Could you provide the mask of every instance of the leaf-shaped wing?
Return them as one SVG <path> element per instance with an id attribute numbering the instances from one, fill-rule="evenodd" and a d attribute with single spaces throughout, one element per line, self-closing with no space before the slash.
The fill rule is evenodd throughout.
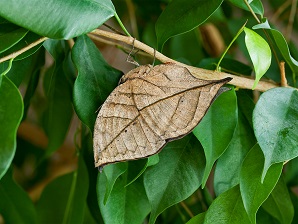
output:
<path id="1" fill-rule="evenodd" d="M 95 166 L 101 166 L 110 163 L 147 157 L 160 151 L 167 142 L 184 136 L 195 128 L 207 111 L 212 102 L 220 92 L 220 87 L 232 79 L 228 78 L 214 81 L 197 79 L 184 67 L 173 64 L 164 64 L 153 67 L 149 65 L 137 67 L 122 77 L 122 84 L 117 87 L 106 100 L 99 112 L 96 122 L 94 132 L 94 144 Z"/>

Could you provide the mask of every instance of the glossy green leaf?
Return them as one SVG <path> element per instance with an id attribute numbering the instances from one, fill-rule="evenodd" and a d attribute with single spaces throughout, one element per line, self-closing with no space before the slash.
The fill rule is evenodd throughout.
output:
<path id="1" fill-rule="evenodd" d="M 255 108 L 255 103 L 253 102 L 252 95 L 250 97 L 251 92 L 246 90 L 238 90 L 237 93 L 237 98 L 238 110 L 240 110 L 243 114 L 248 122 L 251 128 L 253 127 L 252 117 L 254 108 Z"/>
<path id="2" fill-rule="evenodd" d="M 264 19 L 262 24 L 255 25 L 253 28 L 254 29 L 265 29 L 269 30 L 275 42 L 275 43 L 284 59 L 291 69 L 292 70 L 294 83 L 295 84 L 296 75 L 297 77 L 298 75 L 298 61 L 294 59 L 291 55 L 287 42 L 284 37 L 282 33 L 275 29 L 272 29 L 266 19 Z"/>
<path id="3" fill-rule="evenodd" d="M 105 100 L 110 93 L 117 85 L 121 76 L 122 76 L 122 72 L 115 69 L 106 63 L 103 57 L 92 41 L 86 36 L 80 36 L 77 40 L 73 48 L 72 53 L 72 58 L 74 63 L 77 68 L 78 72 L 78 76 L 75 82 L 74 87 L 74 93 L 73 100 L 75 109 L 77 114 L 82 121 L 93 131 L 94 124 L 97 116 L 98 109 Z"/>
<path id="4" fill-rule="evenodd" d="M 93 145 L 93 137 L 91 132 L 88 127 L 83 124 L 82 123 L 81 138 L 81 152 L 83 156 L 87 168 L 89 179 L 89 186 L 87 198 L 87 204 L 89 208 L 89 210 L 96 223 L 103 223 L 103 220 L 100 211 L 97 199 L 97 187 L 96 189 L 97 181 L 97 177 L 99 172 L 97 168 L 96 170 L 94 166 Z"/>
<path id="5" fill-rule="evenodd" d="M 28 32 L 20 41 L 10 48 L 1 54 L 0 53 L 0 58 L 8 55 L 20 50 L 21 49 L 38 40 L 41 36 L 38 35 L 32 32 Z M 42 45 L 42 43 L 40 43 L 40 44 L 26 51 L 20 55 L 13 59 L 16 61 L 24 59 L 35 53 Z"/>
<path id="6" fill-rule="evenodd" d="M 292 220 L 294 216 L 294 210 L 288 190 L 283 177 L 281 177 L 279 181 L 277 183 L 274 189 L 271 194 L 262 206 L 264 209 L 281 223 L 284 224 L 288 224 L 292 223 Z"/>
<path id="7" fill-rule="evenodd" d="M 264 10 L 261 0 L 254 0 L 250 2 L 250 5 L 254 12 L 262 16 L 263 16 L 264 12 Z M 250 11 L 246 4 L 245 4 L 243 0 L 227 0 L 236 6 L 240 8 L 245 10 Z"/>
<path id="8" fill-rule="evenodd" d="M 155 165 L 159 162 L 159 156 L 160 155 L 156 154 L 154 155 L 153 155 L 148 158 L 146 163 L 140 172 L 129 182 L 126 186 L 130 185 L 132 183 L 143 174 L 148 167 Z"/>
<path id="9" fill-rule="evenodd" d="M 201 143 L 204 149 L 206 158 L 206 168 L 204 174 L 202 186 L 205 186 L 206 182 L 208 178 L 214 163 L 224 152 L 227 148 L 234 134 L 238 118 L 236 92 L 232 89 L 224 93 L 219 96 L 212 105 L 197 127 L 192 131 Z"/>
<path id="10" fill-rule="evenodd" d="M 158 49 L 161 50 L 165 42 L 171 37 L 180 34 L 185 33 L 195 28 L 201 24 L 208 19 L 221 4 L 224 0 L 172 0 L 169 4 L 164 10 L 158 19 L 156 23 L 156 33 L 158 45 Z M 175 24 L 175 26 L 172 25 Z"/>
<path id="11" fill-rule="evenodd" d="M 28 29 L 42 36 L 46 36 L 51 38 L 64 39 L 68 39 L 87 33 L 101 25 L 115 14 L 115 9 L 111 1 L 112 0 L 85 0 L 74 2 L 71 0 L 30 0 L 28 1 L 0 1 L 0 16 L 18 25 Z"/>
<path id="12" fill-rule="evenodd" d="M 86 200 L 88 189 L 88 184 L 89 182 L 86 167 L 81 157 L 79 157 L 79 161 L 78 168 L 76 171 L 57 178 L 46 186 L 37 204 L 37 209 L 38 219 L 39 223 L 82 223 L 84 217 L 86 204 Z"/>
<path id="13" fill-rule="evenodd" d="M 205 214 L 207 213 L 203 212 L 205 213 L 201 213 L 195 216 L 189 220 L 186 224 L 203 224 L 204 222 Z"/>
<path id="14" fill-rule="evenodd" d="M 12 178 L 12 172 L 8 171 L 4 177 L 0 181 L 0 213 L 3 219 L 4 219 L 4 223 L 12 223 L 25 224 L 30 223 L 34 224 L 37 223 L 37 215 L 33 203 L 26 192 L 17 184 L 15 182 Z"/>
<path id="15" fill-rule="evenodd" d="M 293 223 L 297 223 L 298 221 L 298 212 L 297 214 L 298 208 L 298 196 L 294 193 L 291 191 L 289 191 L 292 202 L 294 209 L 294 216 L 292 222 Z"/>
<path id="16" fill-rule="evenodd" d="M 231 141 L 223 155 L 217 161 L 215 170 L 214 175 L 214 189 L 217 196 L 229 189 L 238 184 L 240 180 L 240 169 L 244 158 L 248 152 L 254 145 L 256 142 L 253 131 L 248 122 L 240 110 L 238 113 L 238 123 L 236 127 L 235 132 Z"/>
<path id="17" fill-rule="evenodd" d="M 159 163 L 147 169 L 144 174 L 144 184 L 149 201 L 152 209 L 149 222 L 150 224 L 154 223 L 158 215 L 164 211 L 167 208 L 189 197 L 200 186 L 205 164 L 205 160 L 202 148 L 196 137 L 190 134 L 181 139 L 170 143 L 169 142 L 159 155 Z"/>
<path id="18" fill-rule="evenodd" d="M 28 77 L 35 71 L 36 67 L 39 67 L 42 60 L 44 61 L 44 58 L 41 58 L 41 55 L 35 54 L 34 54 L 29 57 L 25 58 L 24 60 L 14 61 L 13 60 L 13 65 L 12 67 L 6 75 L 17 87 L 19 87 L 22 81 L 27 77 Z M 9 63 L 7 60 L 6 62 L 0 63 L 0 73 L 7 69 Z"/>
<path id="19" fill-rule="evenodd" d="M 285 180 L 288 186 L 290 187 L 294 186 L 298 186 L 298 157 L 296 157 L 296 158 L 289 161 L 286 165 L 286 171 Z M 298 204 L 297 205 L 298 207 Z"/>
<path id="20" fill-rule="evenodd" d="M 185 59 L 189 61 L 191 65 L 197 65 L 200 60 L 205 57 L 203 50 L 202 43 L 202 42 L 199 36 L 199 32 L 198 28 L 193 30 L 182 35 L 175 36 L 169 40 L 170 53 L 169 55 L 172 59 L 180 61 Z M 189 47 L 191 42 L 191 47 Z"/>
<path id="21" fill-rule="evenodd" d="M 0 180 L 9 168 L 15 154 L 16 146 L 16 136 L 19 125 L 23 115 L 23 101 L 19 91 L 15 85 L 6 76 L 0 74 L 0 122 L 1 126 L 0 131 Z"/>
<path id="22" fill-rule="evenodd" d="M 245 224 L 251 224 L 251 223 L 244 208 L 240 192 L 239 185 L 236 186 L 221 194 L 216 198 L 208 209 L 205 215 L 204 224 L 240 224 L 238 223 Z"/>
<path id="23" fill-rule="evenodd" d="M 8 24 L 3 24 L 1 25 L 0 36 L 0 53 L 4 52 L 5 51 L 13 46 L 19 42 L 28 32 L 28 30 L 10 23 L 6 23 Z"/>
<path id="24" fill-rule="evenodd" d="M 269 224 L 267 223 L 274 224 L 280 224 L 280 222 L 279 222 L 267 212 L 261 207 L 260 207 L 257 214 L 257 224 Z"/>
<path id="25" fill-rule="evenodd" d="M 41 49 L 40 51 L 36 53 L 35 60 L 32 60 L 33 64 L 34 63 L 27 86 L 25 95 L 24 96 L 24 113 L 23 120 L 26 119 L 28 110 L 31 102 L 31 100 L 37 88 L 40 78 L 41 69 L 44 65 L 45 61 L 45 58 L 43 57 L 45 52 L 44 49 Z"/>
<path id="26" fill-rule="evenodd" d="M 275 88 L 263 93 L 257 103 L 253 113 L 253 123 L 255 135 L 262 150 L 265 156 L 265 163 L 262 178 L 263 179 L 267 171 L 272 164 L 286 161 L 294 158 L 298 156 L 298 102 L 298 91 L 293 88 L 287 88 L 283 87 L 281 88 Z"/>
<path id="27" fill-rule="evenodd" d="M 220 64 L 221 71 L 226 72 L 233 74 L 239 74 L 251 76 L 252 68 L 249 66 L 237 60 L 236 60 L 229 58 L 223 58 L 223 59 Z M 205 59 L 201 60 L 198 66 L 198 67 L 203 68 L 210 70 L 215 70 L 219 60 L 219 58 L 203 58 Z"/>
<path id="28" fill-rule="evenodd" d="M 143 222 L 145 218 L 150 212 L 150 206 L 148 202 L 143 184 L 139 179 L 133 183 L 126 187 L 125 186 L 128 182 L 130 171 L 135 168 L 131 162 L 130 162 L 128 167 L 128 171 L 119 177 L 114 185 L 113 189 L 108 200 L 106 204 L 103 203 L 105 195 L 106 189 L 106 175 L 100 174 L 98 175 L 97 188 L 98 201 L 103 218 L 105 224 L 124 224 L 128 223 L 133 224 L 139 224 Z"/>
<path id="29" fill-rule="evenodd" d="M 104 173 L 106 176 L 106 191 L 104 196 L 104 200 L 103 202 L 105 206 L 112 191 L 114 185 L 116 181 L 127 169 L 127 163 L 117 163 L 115 164 L 111 164 L 105 167 L 104 168 Z"/>
<path id="30" fill-rule="evenodd" d="M 244 206 L 252 223 L 256 223 L 256 214 L 259 208 L 262 204 L 267 198 L 270 194 L 277 182 L 280 176 L 283 167 L 283 163 L 278 163 L 271 166 L 267 173 L 263 182 L 261 180 L 262 172 L 264 161 L 264 157 L 262 152 L 258 144 L 251 149 L 247 155 L 244 160 L 241 168 L 240 179 L 240 190 L 243 201 Z"/>
<path id="31" fill-rule="evenodd" d="M 245 27 L 244 29 L 245 35 L 245 43 L 251 59 L 254 66 L 255 74 L 255 81 L 253 86 L 252 89 L 254 89 L 261 78 L 266 72 L 269 68 L 271 63 L 271 52 L 270 48 L 268 44 L 260 35 L 253 31 Z"/>
<path id="32" fill-rule="evenodd" d="M 56 62 L 49 71 L 45 74 L 44 83 L 44 90 L 47 97 L 47 108 L 43 115 L 43 125 L 46 133 L 49 139 L 47 150 L 47 155 L 49 155 L 56 150 L 61 146 L 64 140 L 67 133 L 70 122 L 73 114 L 72 101 L 72 83 L 69 82 L 66 71 L 64 70 L 63 65 L 64 60 L 66 60 L 67 50 L 64 48 L 65 44 L 63 41 L 49 40 L 44 45 L 54 58 Z"/>

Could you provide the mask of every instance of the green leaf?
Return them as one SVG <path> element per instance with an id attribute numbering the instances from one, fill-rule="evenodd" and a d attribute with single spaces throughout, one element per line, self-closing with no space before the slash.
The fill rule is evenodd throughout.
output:
<path id="1" fill-rule="evenodd" d="M 74 87 L 74 93 L 73 100 L 75 109 L 77 114 L 82 121 L 93 131 L 98 109 L 105 100 L 110 93 L 117 85 L 119 80 L 123 73 L 115 69 L 106 63 L 103 57 L 92 41 L 90 40 L 88 36 L 80 36 L 77 40 L 73 48 L 72 53 L 72 58 L 74 63 L 77 68 L 78 72 L 78 76 L 75 82 Z"/>
<path id="2" fill-rule="evenodd" d="M 298 91 L 293 88 L 287 88 L 284 87 L 278 88 L 271 89 L 262 94 L 255 107 L 253 114 L 253 123 L 255 135 L 264 154 L 265 158 L 265 163 L 262 177 L 262 181 L 267 171 L 272 164 L 286 161 L 294 158 L 298 156 L 298 102 Z"/>
<path id="3" fill-rule="evenodd" d="M 229 189 L 238 184 L 240 180 L 240 169 L 245 156 L 248 152 L 254 145 L 256 142 L 253 131 L 248 122 L 240 110 L 238 113 L 238 123 L 236 127 L 235 132 L 231 141 L 223 155 L 217 161 L 215 170 L 214 175 L 214 189 L 217 196 Z"/>
<path id="4" fill-rule="evenodd" d="M 38 39 L 42 37 L 32 32 L 28 32 L 20 41 L 10 48 L 1 54 L 0 53 L 0 58 L 6 56 L 15 52 L 21 49 L 38 40 Z M 35 53 L 42 45 L 42 43 L 40 43 L 40 44 L 26 51 L 20 55 L 13 59 L 16 61 L 24 59 Z"/>
<path id="5" fill-rule="evenodd" d="M 115 9 L 111 1 L 112 0 L 83 0 L 75 2 L 72 0 L 30 0 L 28 1 L 0 1 L 0 15 L 11 22 L 30 30 L 42 36 L 46 36 L 51 38 L 64 39 L 68 39 L 87 33 L 101 25 L 115 14 Z"/>
<path id="6" fill-rule="evenodd" d="M 96 223 L 103 223 L 103 220 L 100 211 L 97 199 L 97 190 L 96 186 L 97 182 L 98 171 L 99 170 L 94 168 L 93 146 L 92 134 L 88 127 L 83 124 L 82 123 L 81 140 L 81 151 L 83 155 L 85 163 L 86 164 L 89 178 L 89 186 L 87 198 L 87 204 L 89 208 L 89 210 L 92 215 L 92 216 L 96 221 Z"/>
<path id="7" fill-rule="evenodd" d="M 269 68 L 271 63 L 271 52 L 270 48 L 268 44 L 260 35 L 253 31 L 245 27 L 244 30 L 245 34 L 245 40 L 246 46 L 253 64 L 254 66 L 255 74 L 256 76 L 254 84 L 252 88 L 253 89 L 255 88 L 258 82 L 261 78 L 266 72 Z"/>
<path id="8" fill-rule="evenodd" d="M 243 203 L 241 199 L 241 193 L 240 195 L 239 185 L 236 186 L 221 194 L 216 198 L 208 209 L 205 215 L 204 224 L 240 224 L 238 223 L 245 224 L 251 224 L 251 223 L 244 208 Z"/>
<path id="9" fill-rule="evenodd" d="M 297 214 L 298 208 L 298 196 L 294 193 L 291 191 L 289 191 L 292 202 L 294 209 L 294 216 L 292 222 L 293 223 L 297 223 L 298 221 L 298 212 Z"/>
<path id="10" fill-rule="evenodd" d="M 193 131 L 195 135 L 201 143 L 204 149 L 206 158 L 206 166 L 204 174 L 202 186 L 206 186 L 205 185 L 214 163 L 224 152 L 228 146 L 234 134 L 238 119 L 237 102 L 236 94 L 234 89 L 229 91 L 222 94 L 217 98 L 199 124 Z"/>
<path id="11" fill-rule="evenodd" d="M 148 158 L 146 163 L 140 172 L 128 183 L 125 187 L 131 184 L 132 183 L 142 175 L 148 167 L 155 165 L 159 162 L 159 156 L 160 155 L 156 154 L 154 155 L 153 155 Z"/>
<path id="12" fill-rule="evenodd" d="M 169 42 L 170 52 L 169 56 L 173 59 L 180 61 L 185 59 L 189 61 L 192 65 L 197 65 L 200 60 L 205 57 L 204 53 L 203 52 L 202 42 L 200 39 L 199 34 L 199 30 L 195 29 L 189 32 L 188 32 L 183 35 L 174 36 Z M 192 47 L 190 47 L 189 43 L 191 43 Z"/>
<path id="13" fill-rule="evenodd" d="M 264 10 L 264 9 L 261 1 L 259 0 L 254 0 L 250 2 L 250 5 L 254 12 L 262 16 L 263 18 Z M 243 0 L 227 0 L 231 3 L 240 8 L 245 10 L 250 11 L 246 4 L 245 4 Z"/>
<path id="14" fill-rule="evenodd" d="M 229 58 L 223 58 L 223 59 L 220 64 L 221 71 L 225 71 L 230 73 L 233 74 L 241 74 L 250 76 L 252 71 L 252 68 L 249 66 L 240 62 L 240 61 Z M 210 70 L 215 70 L 219 60 L 219 58 L 203 58 L 205 59 L 201 60 L 198 66 L 198 67 L 203 68 Z"/>
<path id="15" fill-rule="evenodd" d="M 24 111 L 23 120 L 26 119 L 28 110 L 33 96 L 38 85 L 41 71 L 40 71 L 43 66 L 44 66 L 45 60 L 44 56 L 45 52 L 43 48 L 36 54 L 37 55 L 33 58 L 36 60 L 32 60 L 34 66 L 32 69 L 29 80 L 27 85 L 26 92 L 24 96 Z"/>
<path id="16" fill-rule="evenodd" d="M 144 187 L 141 181 L 138 180 L 126 187 L 125 186 L 128 182 L 130 172 L 131 174 L 131 169 L 135 169 L 132 162 L 128 162 L 128 171 L 126 172 L 118 178 L 114 186 L 106 205 L 103 203 L 106 190 L 106 182 L 107 180 L 105 175 L 101 174 L 98 175 L 97 188 L 98 201 L 103 218 L 105 224 L 113 224 L 115 223 L 120 224 L 124 224 L 128 223 L 133 224 L 138 224 L 143 222 L 145 218 L 150 212 L 150 206 L 147 199 Z"/>
<path id="17" fill-rule="evenodd" d="M 267 173 L 263 182 L 261 180 L 263 166 L 264 162 L 264 158 L 261 150 L 259 145 L 255 145 L 250 151 L 247 155 L 244 160 L 241 168 L 240 181 L 240 190 L 243 201 L 244 206 L 250 219 L 252 223 L 256 223 L 256 214 L 258 210 L 261 205 L 266 199 L 270 194 L 277 182 L 280 176 L 283 167 L 283 163 L 278 163 L 271 166 Z"/>
<path id="18" fill-rule="evenodd" d="M 44 189 L 40 199 L 37 204 L 37 209 L 38 219 L 39 223 L 82 223 L 84 218 L 88 188 L 88 184 L 89 182 L 86 167 L 81 157 L 79 157 L 79 161 L 78 168 L 76 171 L 57 178 L 46 186 L 46 188 Z"/>
<path id="19" fill-rule="evenodd" d="M 0 122 L 1 126 L 0 131 L 0 180 L 8 169 L 12 161 L 15 154 L 16 148 L 16 136 L 19 125 L 23 115 L 23 102 L 22 97 L 19 91 L 15 85 L 4 75 L 0 75 Z"/>
<path id="20" fill-rule="evenodd" d="M 255 104 L 249 94 L 251 94 L 251 91 L 243 90 L 238 90 L 237 93 L 237 97 L 238 109 L 242 112 L 249 124 L 252 129 L 253 125 L 252 118 L 254 107 L 255 109 Z"/>
<path id="21" fill-rule="evenodd" d="M 158 49 L 162 50 L 164 44 L 169 38 L 179 34 L 185 33 L 195 28 L 201 24 L 208 19 L 221 4 L 224 0 L 172 0 L 169 4 L 164 10 L 158 19 L 156 23 L 156 33 L 158 45 Z M 174 22 L 175 26 L 172 26 Z"/>
<path id="22" fill-rule="evenodd" d="M 298 185 L 298 157 L 297 157 L 294 159 L 289 161 L 286 165 L 286 171 L 285 180 L 287 184 L 289 187 L 296 186 Z M 298 207 L 298 204 L 297 205 Z"/>
<path id="23" fill-rule="evenodd" d="M 1 53 L 7 50 L 19 42 L 28 32 L 28 30 L 10 23 L 6 23 L 8 24 L 1 24 L 0 37 L 0 44 L 1 42 L 0 49 L 0 53 Z"/>
<path id="24" fill-rule="evenodd" d="M 43 60 L 45 59 L 40 57 L 42 56 L 38 54 L 34 54 L 29 57 L 25 58 L 24 60 L 14 61 L 12 67 L 6 75 L 17 87 L 19 87 L 21 83 L 25 78 L 30 76 L 35 70 L 39 65 L 39 63 Z M 9 63 L 7 60 L 6 62 L 0 63 L 0 73 L 1 73 L 7 69 Z"/>
<path id="25" fill-rule="evenodd" d="M 269 224 L 267 223 L 274 224 L 280 224 L 280 222 L 279 222 L 273 217 L 268 213 L 261 207 L 260 207 L 257 214 L 257 223 L 260 224 Z"/>
<path id="26" fill-rule="evenodd" d="M 67 133 L 70 122 L 73 114 L 72 101 L 72 83 L 69 82 L 66 72 L 63 67 L 64 60 L 67 60 L 67 51 L 64 46 L 65 42 L 61 41 L 50 40 L 45 43 L 45 47 L 51 54 L 55 60 L 56 63 L 53 66 L 45 75 L 44 82 L 44 88 L 47 99 L 48 107 L 43 115 L 43 125 L 46 133 L 49 139 L 47 150 L 47 155 L 49 155 L 60 147 L 64 140 Z"/>
<path id="27" fill-rule="evenodd" d="M 144 174 L 144 184 L 149 201 L 152 209 L 149 222 L 150 224 L 154 223 L 158 215 L 164 211 L 167 208 L 189 197 L 194 191 L 198 189 L 201 184 L 201 181 L 205 164 L 205 160 L 202 148 L 196 137 L 190 134 L 179 140 L 169 143 L 162 151 L 159 155 L 159 163 L 147 169 Z"/>
<path id="28" fill-rule="evenodd" d="M 189 220 L 186 224 L 203 224 L 204 222 L 205 214 L 207 213 L 203 212 L 205 213 L 201 213 L 195 216 Z"/>
<path id="29" fill-rule="evenodd" d="M 115 164 L 111 164 L 105 167 L 104 168 L 104 173 L 106 176 L 106 191 L 104 196 L 104 200 L 103 202 L 105 206 L 111 193 L 114 185 L 116 181 L 127 169 L 127 163 L 117 163 Z"/>
<path id="30" fill-rule="evenodd" d="M 274 189 L 271 194 L 262 206 L 266 211 L 283 224 L 287 224 L 292 223 L 292 220 L 294 216 L 294 210 L 288 190 L 288 189 L 282 176 L 277 183 Z"/>
<path id="31" fill-rule="evenodd" d="M 15 182 L 12 178 L 12 173 L 10 169 L 3 177 L 0 182 L 0 213 L 4 220 L 4 223 L 15 223 L 22 224 L 33 223 L 31 224 L 37 223 L 37 215 L 33 203 L 26 192 L 17 184 Z"/>
<path id="32" fill-rule="evenodd" d="M 289 48 L 287 42 L 282 34 L 282 33 L 277 30 L 271 28 L 267 20 L 265 19 L 264 19 L 262 24 L 255 25 L 253 28 L 254 29 L 268 29 L 270 32 L 280 52 L 284 59 L 291 69 L 293 74 L 293 76 L 294 86 L 296 83 L 296 78 L 298 75 L 298 61 L 296 60 L 291 56 Z"/>

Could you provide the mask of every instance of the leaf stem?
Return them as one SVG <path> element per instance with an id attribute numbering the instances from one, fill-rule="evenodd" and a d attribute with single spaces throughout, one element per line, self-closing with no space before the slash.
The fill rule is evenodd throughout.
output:
<path id="1" fill-rule="evenodd" d="M 10 70 L 12 66 L 13 58 L 11 58 L 9 62 L 8 67 L 4 72 L 2 72 L 1 76 L 6 75 Z"/>
<path id="2" fill-rule="evenodd" d="M 122 22 L 117 13 L 114 14 L 116 15 L 114 15 L 116 19 L 120 26 L 127 36 L 131 37 L 131 36 L 127 30 L 126 29 Z"/>
<path id="3" fill-rule="evenodd" d="M 216 71 L 220 71 L 219 66 L 220 64 L 227 52 L 230 48 L 231 46 L 242 32 L 243 32 L 245 26 L 247 22 L 247 20 L 245 23 L 239 30 L 228 46 L 222 55 L 218 62 L 216 67 Z"/>

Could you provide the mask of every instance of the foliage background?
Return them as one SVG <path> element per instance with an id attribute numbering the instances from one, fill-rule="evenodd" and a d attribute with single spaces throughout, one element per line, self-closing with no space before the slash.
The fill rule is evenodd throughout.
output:
<path id="1" fill-rule="evenodd" d="M 134 67 L 126 61 L 127 53 L 132 48 L 118 44 L 117 48 L 90 34 L 91 40 L 86 34 L 106 22 L 111 26 L 159 50 L 172 59 L 194 66 L 214 70 L 220 56 L 246 21 L 246 27 L 255 31 L 270 44 L 273 58 L 263 57 L 261 65 L 255 65 L 251 52 L 258 54 L 263 50 L 248 39 L 248 31 L 241 33 L 220 64 L 221 70 L 233 74 L 246 76 L 257 75 L 262 63 L 270 65 L 269 69 L 263 68 L 264 78 L 280 83 L 279 60 L 285 61 L 286 77 L 290 86 L 297 87 L 298 56 L 297 45 L 297 1 L 265 1 L 255 0 L 251 2 L 252 14 L 242 0 L 223 1 L 219 0 L 156 0 L 152 1 L 132 0 L 77 1 L 65 0 L 54 1 L 30 0 L 25 3 L 12 1 L 0 1 L 0 59 L 27 46 L 43 36 L 51 38 L 11 60 L 0 63 L 0 175 L 0 222 L 11 223 L 201 223 L 296 223 L 298 202 L 297 194 L 298 118 L 297 89 L 282 87 L 269 90 L 263 94 L 231 86 L 231 91 L 225 93 L 218 98 L 200 124 L 186 137 L 168 144 L 159 154 L 146 159 L 107 165 L 101 174 L 93 166 L 92 132 L 97 110 L 111 91 L 116 87 L 121 75 Z M 136 60 L 141 64 L 152 63 L 152 58 L 136 53 Z M 253 17 L 254 12 L 262 21 L 253 29 L 258 23 Z M 268 30 L 265 35 L 261 28 Z"/>

